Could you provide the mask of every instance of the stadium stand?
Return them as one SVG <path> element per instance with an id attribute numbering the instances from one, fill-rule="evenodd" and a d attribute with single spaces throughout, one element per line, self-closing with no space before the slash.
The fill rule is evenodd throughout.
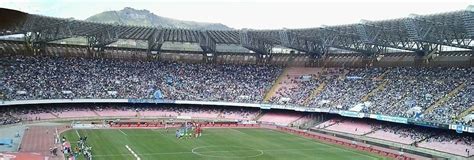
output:
<path id="1" fill-rule="evenodd" d="M 473 106 L 474 106 L 474 102 L 472 97 L 474 94 L 474 85 L 471 77 L 470 81 L 468 80 L 462 84 L 463 88 L 461 88 L 459 92 L 457 94 L 450 96 L 452 97 L 447 97 L 447 101 L 424 116 L 424 120 L 434 122 L 440 122 L 449 124 L 456 120 L 457 116 L 462 112 Z M 469 122 L 465 123 L 469 124 Z"/>
<path id="2" fill-rule="evenodd" d="M 474 150 L 473 145 L 473 139 L 470 133 L 461 134 L 444 130 L 418 126 L 409 126 L 400 124 L 370 120 L 345 118 L 337 117 L 321 123 L 313 127 L 314 130 L 331 131 L 330 133 L 344 133 L 350 135 L 369 137 L 395 143 L 435 150 L 447 153 L 454 154 L 466 157 L 472 156 L 471 152 Z"/>
<path id="3" fill-rule="evenodd" d="M 150 118 L 159 117 L 176 117 L 178 116 L 194 118 L 213 119 L 245 120 L 254 120 L 259 113 L 259 109 L 230 108 L 231 107 L 226 108 L 206 107 L 202 106 L 198 107 L 186 106 L 175 107 L 177 106 L 162 106 L 144 105 L 140 106 L 128 105 L 110 105 L 107 104 L 103 105 L 90 105 L 87 107 L 80 105 L 42 105 L 22 107 L 16 107 L 10 108 L 10 112 L 15 114 L 15 118 L 18 122 L 25 121 L 52 120 L 56 119 L 81 118 L 119 117 L 146 117 Z"/>
<path id="4" fill-rule="evenodd" d="M 331 119 L 327 121 L 322 122 L 322 123 L 318 124 L 312 128 L 315 129 L 323 129 L 333 125 L 341 121 L 341 119 L 337 118 L 333 118 L 335 119 Z"/>
<path id="5" fill-rule="evenodd" d="M 67 110 L 59 112 L 53 113 L 51 113 L 58 116 L 56 117 L 63 118 L 71 118 L 78 117 L 79 114 L 82 117 L 93 117 L 97 115 L 93 112 L 93 111 L 85 109 L 77 109 L 71 110 L 67 109 Z"/>
<path id="6" fill-rule="evenodd" d="M 117 109 L 111 108 L 113 109 L 100 109 L 97 111 L 96 112 L 99 116 L 106 117 L 136 117 L 137 115 L 137 113 L 132 109 L 124 109 L 126 108 Z"/>
<path id="7" fill-rule="evenodd" d="M 372 107 L 367 110 L 371 113 L 376 113 L 388 115 L 407 117 L 413 117 L 416 112 L 422 112 L 438 100 L 455 88 L 456 84 L 460 84 L 461 82 L 465 82 L 472 77 L 473 72 L 472 68 L 447 68 L 443 67 L 435 68 L 392 68 L 385 77 L 389 83 L 379 93 L 369 98 L 369 101 L 373 102 Z"/>
<path id="8" fill-rule="evenodd" d="M 372 129 L 370 125 L 366 122 L 358 120 L 344 120 L 332 125 L 325 128 L 326 130 L 330 130 L 334 131 L 341 132 L 349 133 L 357 135 L 363 135 L 368 133 L 372 131 Z"/>
<path id="9" fill-rule="evenodd" d="M 28 57 L 16 56 L 2 59 L 9 66 L 5 69 L 4 84 L 2 91 L 8 100 L 43 99 L 98 98 L 154 98 L 155 93 L 159 92 L 166 98 L 171 98 L 179 100 L 201 100 L 247 102 L 261 102 L 266 91 L 271 85 L 276 76 L 283 70 L 279 67 L 247 65 L 184 64 L 178 63 L 137 61 L 133 62 L 120 60 L 46 57 Z"/>
<path id="10" fill-rule="evenodd" d="M 287 68 L 283 79 L 276 84 L 273 85 L 277 86 L 276 91 L 270 99 L 270 102 L 276 104 L 285 104 L 300 105 L 304 105 L 305 100 L 308 99 L 313 90 L 317 88 L 320 84 L 317 78 L 321 71 L 321 69 L 290 67 L 292 68 Z"/>
<path id="11" fill-rule="evenodd" d="M 412 144 L 416 142 L 424 140 L 429 137 L 437 133 L 437 132 L 433 131 L 429 132 L 423 132 L 427 129 L 425 128 L 413 126 L 414 127 L 408 127 L 401 125 L 386 123 L 377 122 L 373 122 L 371 125 L 374 130 L 374 132 L 366 135 L 369 137 L 371 137 L 385 140 L 404 144 Z"/>
<path id="12" fill-rule="evenodd" d="M 474 151 L 473 144 L 473 137 L 468 135 L 466 136 L 457 135 L 453 134 L 449 134 L 443 133 L 445 134 L 439 134 L 435 136 L 431 137 L 425 141 L 422 141 L 418 146 L 441 151 L 449 153 L 453 153 L 459 155 L 465 156 L 467 157 L 473 155 L 469 153 L 471 153 Z"/>
<path id="13" fill-rule="evenodd" d="M 303 117 L 304 115 L 304 114 L 297 112 L 288 113 L 280 112 L 266 112 L 268 113 L 263 113 L 263 117 L 262 115 L 258 120 L 260 122 L 271 123 L 285 126 Z"/>
<path id="14" fill-rule="evenodd" d="M 22 13 L 29 18 L 23 25 L 0 30 L 0 35 L 35 33 L 39 36 L 28 42 L 2 39 L 0 43 L 1 61 L 0 98 L 4 101 L 71 99 L 129 99 L 180 100 L 255 104 L 253 108 L 202 106 L 161 106 L 130 104 L 19 105 L 0 108 L 0 124 L 7 125 L 23 122 L 66 119 L 127 117 L 131 118 L 176 117 L 254 121 L 283 126 L 303 125 L 312 119 L 304 112 L 271 110 L 266 105 L 289 109 L 302 107 L 306 110 L 331 113 L 327 121 L 311 126 L 312 130 L 342 133 L 356 137 L 366 137 L 469 157 L 474 152 L 472 133 L 463 133 L 465 128 L 474 126 L 473 118 L 463 119 L 474 110 L 474 59 L 471 42 L 465 38 L 473 36 L 473 17 L 472 6 L 469 10 L 382 21 L 366 22 L 362 24 L 331 26 L 319 28 L 260 31 L 242 30 L 216 31 L 207 30 L 165 29 L 161 35 L 161 29 L 91 23 Z M 98 28 L 116 33 L 121 36 L 99 42 L 90 42 L 86 45 L 65 45 L 48 42 L 73 36 L 97 37 L 90 32 L 97 32 Z M 359 114 L 390 117 L 395 121 L 400 118 L 414 124 L 429 125 L 443 125 L 446 130 L 442 130 L 417 126 L 334 116 L 346 112 Z M 22 150 L 45 152 L 50 143 L 35 138 L 39 136 L 53 139 L 41 131 L 50 129 L 33 127 L 25 137 L 26 141 L 37 143 L 42 146 L 25 146 Z M 118 39 L 130 39 L 149 42 L 148 48 L 117 48 L 105 45 Z M 51 24 L 64 24 L 73 25 L 71 35 L 51 34 L 47 29 Z M 281 55 L 273 54 L 265 46 L 277 46 L 295 49 Z M 425 45 L 404 46 L 406 44 L 420 44 L 419 36 L 415 27 L 420 27 L 430 42 Z M 299 48 L 309 44 L 321 45 L 324 53 Z M 321 44 L 305 40 L 314 38 L 299 35 L 317 35 L 323 41 L 332 44 Z M 225 52 L 244 51 L 235 55 L 225 54 L 216 57 L 217 51 L 212 45 Z M 379 52 L 362 47 L 370 39 Z M 460 51 L 444 51 L 444 47 L 459 47 Z M 214 63 L 184 63 L 190 59 L 198 59 L 202 62 Z M 314 68 L 306 67 L 282 67 L 291 63 L 297 66 L 319 66 Z M 178 57 L 173 61 L 161 60 L 162 57 Z M 454 36 L 450 42 L 446 42 L 446 35 Z M 398 28 L 397 32 L 386 32 L 391 28 Z M 456 27 L 446 27 L 447 22 Z M 155 45 L 164 45 L 163 50 Z M 157 42 L 161 37 L 164 42 Z"/>
<path id="15" fill-rule="evenodd" d="M 262 103 L 265 96 L 283 69 L 281 67 L 254 65 L 185 64 L 170 62 L 132 61 L 101 59 L 14 56 L 2 58 L 6 66 L 4 79 L 5 85 L 1 89 L 6 100 L 49 99 L 92 98 L 154 98 L 158 96 L 165 99 Z M 447 124 L 456 122 L 459 114 L 473 106 L 474 102 L 471 97 L 474 73 L 473 68 L 439 67 L 426 68 L 404 67 L 380 68 L 331 68 L 327 69 L 317 68 L 291 68 L 287 69 L 285 78 L 278 83 L 275 92 L 268 103 L 357 111 L 369 113 L 411 118 L 416 116 L 427 121 Z M 98 115 L 137 116 L 132 113 L 119 111 L 97 111 Z M 53 117 L 47 115 L 35 115 L 31 113 L 30 118 L 36 117 L 44 119 L 53 118 L 59 116 L 67 117 L 69 113 L 59 114 L 53 113 Z M 82 113 L 91 116 L 96 113 Z M 155 68 L 158 72 L 147 69 Z"/>

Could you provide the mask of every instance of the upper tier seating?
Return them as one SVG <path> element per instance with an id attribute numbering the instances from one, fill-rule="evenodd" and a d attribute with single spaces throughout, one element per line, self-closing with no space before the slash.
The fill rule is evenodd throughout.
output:
<path id="1" fill-rule="evenodd" d="M 322 72 L 321 68 L 307 68 L 295 67 L 291 67 L 286 69 L 287 71 L 285 76 L 283 80 L 279 84 L 275 84 L 277 88 L 276 92 L 270 100 L 271 103 L 281 104 L 304 105 L 305 100 L 309 97 L 312 91 L 319 85 L 320 85 L 320 81 L 317 80 L 317 76 Z M 287 100 L 283 100 L 286 98 Z"/>
<path id="2" fill-rule="evenodd" d="M 179 100 L 225 101 L 240 102 L 261 102 L 266 90 L 271 87 L 272 82 L 281 74 L 282 67 L 255 65 L 228 65 L 206 64 L 190 64 L 154 61 L 133 61 L 106 59 L 67 58 L 53 57 L 33 57 L 13 56 L 11 57 L 1 57 L 2 64 L 4 64 L 4 76 L 2 76 L 3 85 L 0 89 L 0 92 L 5 94 L 6 100 L 45 99 L 95 98 L 154 98 L 158 97 Z"/>

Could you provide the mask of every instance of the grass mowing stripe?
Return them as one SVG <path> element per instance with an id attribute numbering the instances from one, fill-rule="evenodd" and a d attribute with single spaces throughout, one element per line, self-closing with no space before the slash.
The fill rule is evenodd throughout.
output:
<path id="1" fill-rule="evenodd" d="M 352 151 L 352 150 L 339 147 L 334 146 L 327 144 L 326 144 L 323 142 L 318 142 L 312 139 L 309 139 L 305 137 L 298 136 L 298 139 L 304 140 L 310 142 L 315 143 L 321 145 L 322 145 L 333 148 L 338 150 L 345 151 L 364 156 L 368 157 L 372 159 L 373 159 L 375 158 L 369 155 L 364 154 Z"/>
<path id="2" fill-rule="evenodd" d="M 326 144 L 322 142 L 315 141 L 315 140 L 304 137 L 298 135 L 285 133 L 285 132 L 276 131 L 271 129 L 266 129 L 266 131 L 268 131 L 279 134 L 288 135 L 292 135 L 296 136 L 297 139 L 301 139 L 313 143 L 330 147 L 341 151 L 348 152 L 349 152 L 373 159 L 378 159 L 378 158 L 369 154 L 365 154 L 357 152 L 347 148 L 333 146 L 328 144 Z M 245 133 L 240 131 L 239 131 L 236 129 L 231 129 L 242 133 Z M 247 134 L 246 132 L 245 134 Z"/>
<path id="3" fill-rule="evenodd" d="M 289 151 L 306 151 L 317 150 L 321 150 L 321 148 L 304 148 L 302 149 L 260 149 L 256 149 L 238 150 L 233 150 L 215 151 L 199 151 L 199 153 L 216 153 L 235 152 L 254 151 L 272 152 Z M 147 153 L 135 154 L 141 156 L 159 155 L 178 154 L 195 154 L 196 152 L 191 151 L 189 152 L 161 152 L 151 153 Z M 110 154 L 108 155 L 96 155 L 93 157 L 112 157 L 126 155 L 134 155 L 132 154 Z"/>
<path id="4" fill-rule="evenodd" d="M 329 147 L 322 143 L 295 135 L 283 132 L 264 129 L 239 129 L 220 128 L 218 129 L 205 129 L 204 132 L 207 135 L 196 139 L 176 139 L 173 132 L 166 133 L 165 130 L 133 129 L 122 131 L 128 135 L 126 137 L 119 129 L 113 130 L 101 130 L 97 129 L 91 130 L 78 130 L 81 136 L 87 135 L 89 144 L 93 149 L 94 160 L 107 160 L 111 159 L 118 160 L 135 160 L 136 158 L 124 145 L 128 145 L 141 160 L 152 160 L 156 159 L 179 160 L 185 159 L 202 160 L 216 160 L 229 159 L 224 157 L 232 157 L 232 160 L 286 160 L 290 159 L 319 160 L 337 160 L 341 159 L 362 160 L 372 160 L 364 153 L 352 152 L 338 148 L 334 146 Z M 77 140 L 76 132 L 72 130 L 62 134 L 68 139 Z M 265 153 L 256 157 L 251 157 L 260 154 L 260 149 Z M 198 154 L 192 152 L 193 148 L 202 147 L 194 151 Z M 372 156 L 382 158 L 376 155 L 370 155 Z"/>
<path id="5" fill-rule="evenodd" d="M 314 140 L 303 137 L 299 137 L 299 139 L 303 139 L 309 141 L 314 142 L 318 144 L 324 145 L 338 150 L 345 151 L 360 155 L 371 158 L 372 159 L 379 159 L 376 157 L 372 156 L 369 154 L 365 154 L 356 152 L 349 149 L 338 147 L 333 146 L 328 144 L 326 144 L 322 142 L 317 142 Z"/>

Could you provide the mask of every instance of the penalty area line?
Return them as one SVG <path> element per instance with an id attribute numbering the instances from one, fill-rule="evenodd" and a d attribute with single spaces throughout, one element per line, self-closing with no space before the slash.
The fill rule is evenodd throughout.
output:
<path id="1" fill-rule="evenodd" d="M 127 134 L 120 129 L 119 130 L 120 132 L 125 135 L 128 136 Z"/>
<path id="2" fill-rule="evenodd" d="M 133 153 L 132 154 L 136 159 L 137 160 L 141 160 L 140 156 L 139 158 L 138 155 L 127 145 L 124 146 L 129 150 L 129 152 Z"/>
<path id="3" fill-rule="evenodd" d="M 78 137 L 80 138 L 81 137 L 77 129 L 75 131 Z"/>

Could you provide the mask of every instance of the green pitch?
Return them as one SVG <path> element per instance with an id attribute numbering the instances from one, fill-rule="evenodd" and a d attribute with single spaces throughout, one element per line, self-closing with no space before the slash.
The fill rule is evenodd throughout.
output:
<path id="1" fill-rule="evenodd" d="M 232 129 L 228 128 L 220 129 L 204 129 L 202 137 L 195 139 L 175 139 L 175 130 L 166 131 L 162 129 L 157 130 L 145 129 L 115 129 L 93 130 L 71 130 L 62 134 L 71 142 L 72 147 L 76 145 L 79 135 L 88 137 L 87 141 L 90 146 L 92 146 L 93 160 L 136 160 L 136 156 L 143 160 L 155 160 L 159 159 L 174 160 L 221 160 L 226 159 L 239 160 L 243 159 L 248 160 L 342 160 L 358 160 L 385 159 L 376 155 L 351 149 L 323 143 L 313 140 L 294 135 L 267 129 Z M 132 155 L 132 150 L 136 155 Z M 83 159 L 81 154 L 80 158 Z"/>

